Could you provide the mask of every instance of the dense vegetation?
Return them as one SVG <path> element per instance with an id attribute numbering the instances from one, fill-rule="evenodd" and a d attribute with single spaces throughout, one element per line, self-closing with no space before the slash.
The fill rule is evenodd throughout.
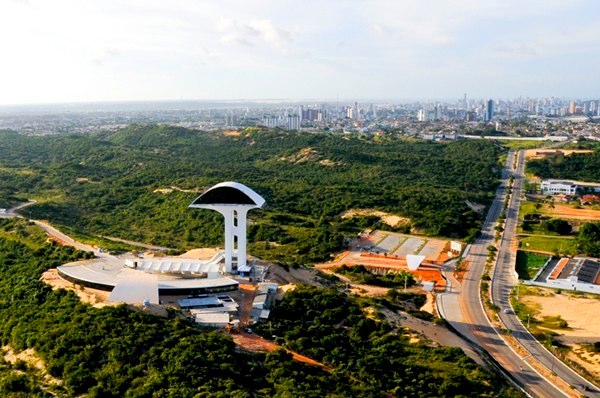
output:
<path id="1" fill-rule="evenodd" d="M 548 259 L 548 255 L 539 254 L 520 250 L 518 250 L 516 260 L 516 271 L 519 275 L 519 279 L 526 280 L 531 280 L 536 274 L 542 266 L 544 266 Z"/>
<path id="2" fill-rule="evenodd" d="M 263 327 L 261 332 L 268 335 L 274 334 L 288 347 L 322 361 L 335 368 L 336 373 L 348 374 L 353 380 L 368 381 L 359 395 L 366 396 L 375 395 L 377 391 L 388 391 L 394 396 L 416 397 L 483 396 L 506 396 L 519 395 L 512 389 L 493 379 L 456 347 L 435 348 L 422 343 L 408 344 L 409 337 L 401 330 L 396 331 L 385 321 L 372 319 L 364 315 L 359 302 L 332 289 L 324 290 L 304 286 L 287 293 L 272 312 L 270 325 Z"/>
<path id="3" fill-rule="evenodd" d="M 444 144 L 387 137 L 308 134 L 248 129 L 237 135 L 203 132 L 164 126 L 131 126 L 117 132 L 86 135 L 29 136 L 0 131 L 0 208 L 32 197 L 39 203 L 24 210 L 29 217 L 49 220 L 53 223 L 72 227 L 80 234 L 113 236 L 182 249 L 200 245 L 222 245 L 221 217 L 217 212 L 189 210 L 187 206 L 201 191 L 220 181 L 233 180 L 247 184 L 267 199 L 267 211 L 254 211 L 249 214 L 254 219 L 249 229 L 250 252 L 265 258 L 301 263 L 307 263 L 324 259 L 343 244 L 343 234 L 354 225 L 365 225 L 362 221 L 348 222 L 339 218 L 340 212 L 353 208 L 376 208 L 409 217 L 413 227 L 427 234 L 460 237 L 473 236 L 480 227 L 481 217 L 465 204 L 465 200 L 486 204 L 490 203 L 497 180 L 499 148 L 495 144 L 482 140 L 466 140 Z M 175 186 L 174 191 L 162 193 L 154 190 Z"/>
<path id="4" fill-rule="evenodd" d="M 577 248 L 579 252 L 588 255 L 592 257 L 600 257 L 600 223 L 585 223 L 580 229 L 577 238 Z"/>
<path id="5" fill-rule="evenodd" d="M 54 292 L 39 280 L 40 274 L 50 267 L 81 257 L 81 253 L 68 248 L 45 244 L 45 237 L 38 228 L 21 221 L 0 220 L 0 342 L 17 350 L 33 348 L 45 362 L 47 370 L 51 375 L 63 380 L 64 385 L 44 386 L 60 396 L 71 396 L 86 392 L 92 397 L 158 397 L 162 396 L 183 397 L 196 396 L 239 397 L 287 395 L 318 397 L 328 393 L 344 395 L 347 381 L 315 368 L 304 366 L 279 353 L 264 355 L 252 355 L 237 352 L 231 339 L 220 333 L 198 330 L 178 318 L 164 319 L 132 311 L 124 306 L 96 309 L 80 302 L 74 294 L 63 290 Z M 0 390 L 3 396 L 19 392 L 26 396 L 46 396 L 32 380 L 0 364 Z"/>
<path id="6" fill-rule="evenodd" d="M 0 395 L 8 397 L 76 396 L 85 393 L 90 397 L 324 397 L 379 397 L 389 391 L 395 396 L 496 396 L 499 391 L 508 396 L 512 391 L 464 356 L 460 350 L 448 348 L 432 348 L 422 344 L 411 345 L 403 335 L 391 332 L 388 324 L 365 317 L 354 302 L 339 293 L 303 288 L 285 298 L 277 310 L 273 330 L 285 339 L 286 344 L 326 362 L 336 370 L 329 372 L 294 361 L 283 351 L 266 354 L 251 354 L 237 351 L 229 337 L 221 333 L 196 328 L 174 315 L 168 319 L 133 311 L 124 306 L 97 309 L 81 303 L 73 293 L 62 290 L 54 291 L 40 281 L 40 274 L 49 268 L 83 256 L 70 248 L 48 244 L 42 231 L 23 220 L 0 220 L 0 343 L 18 351 L 33 348 L 45 364 L 48 373 L 61 380 L 61 384 L 50 383 L 25 363 L 9 364 L 0 359 Z"/>
<path id="7" fill-rule="evenodd" d="M 542 178 L 547 178 L 570 179 L 591 182 L 600 182 L 600 149 L 596 149 L 593 153 L 576 153 L 566 156 L 561 154 L 541 159 L 530 160 L 527 164 L 527 171 L 532 173 Z"/>

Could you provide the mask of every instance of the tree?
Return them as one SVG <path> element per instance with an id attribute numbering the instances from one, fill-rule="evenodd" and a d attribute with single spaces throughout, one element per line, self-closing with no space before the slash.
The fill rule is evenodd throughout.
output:
<path id="1" fill-rule="evenodd" d="M 584 254 L 589 256 L 596 257 L 600 257 L 600 223 L 585 223 L 580 229 L 577 239 L 577 246 L 579 251 Z"/>

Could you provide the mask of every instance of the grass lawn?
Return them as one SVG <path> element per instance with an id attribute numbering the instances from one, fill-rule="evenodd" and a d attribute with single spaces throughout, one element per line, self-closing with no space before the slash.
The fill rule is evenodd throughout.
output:
<path id="1" fill-rule="evenodd" d="M 540 212 L 535 210 L 535 203 L 530 201 L 525 200 L 521 202 L 520 211 L 520 216 L 521 220 L 523 218 L 525 214 L 532 214 L 538 212 Z"/>
<path id="2" fill-rule="evenodd" d="M 532 279 L 536 274 L 541 267 L 545 264 L 549 256 L 547 255 L 529 252 L 520 250 L 517 252 L 516 269 L 519 276 L 519 279 L 528 280 Z"/>
<path id="3" fill-rule="evenodd" d="M 519 239 L 520 243 L 519 247 L 524 250 L 538 251 L 542 251 L 567 255 L 577 255 L 576 244 L 575 240 L 571 238 L 547 236 L 520 236 Z"/>
<path id="4" fill-rule="evenodd" d="M 502 145 L 508 148 L 515 150 L 526 149 L 541 148 L 546 146 L 550 144 L 550 141 L 526 140 L 498 140 Z"/>

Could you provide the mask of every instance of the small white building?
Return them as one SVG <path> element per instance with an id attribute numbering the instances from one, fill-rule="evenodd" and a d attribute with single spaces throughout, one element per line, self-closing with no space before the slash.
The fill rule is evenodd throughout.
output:
<path id="1" fill-rule="evenodd" d="M 544 194 L 554 194 L 575 195 L 579 187 L 580 186 L 571 181 L 563 180 L 558 180 L 550 179 L 542 181 L 541 186 L 541 192 Z"/>
<path id="2" fill-rule="evenodd" d="M 219 328 L 224 328 L 229 324 L 230 318 L 229 313 L 201 313 L 195 315 L 195 320 L 199 325 L 203 326 Z"/>

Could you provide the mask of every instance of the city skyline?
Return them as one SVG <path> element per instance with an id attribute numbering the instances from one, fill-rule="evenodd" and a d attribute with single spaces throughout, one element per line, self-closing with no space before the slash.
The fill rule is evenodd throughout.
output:
<path id="1" fill-rule="evenodd" d="M 593 77 L 600 60 L 600 27 L 594 22 L 600 5 L 591 1 L 532 1 L 522 4 L 516 1 L 491 2 L 461 1 L 406 1 L 401 4 L 385 1 L 317 2 L 261 1 L 251 3 L 228 1 L 219 2 L 147 1 L 100 2 L 12 0 L 0 5 L 0 33 L 9 39 L 1 45 L 5 61 L 0 67 L 0 105 L 88 102 L 182 100 L 283 100 L 300 101 L 305 99 L 376 101 L 396 100 L 459 99 L 465 92 L 472 98 L 556 97 L 582 99 L 597 98 L 600 86 Z"/>

